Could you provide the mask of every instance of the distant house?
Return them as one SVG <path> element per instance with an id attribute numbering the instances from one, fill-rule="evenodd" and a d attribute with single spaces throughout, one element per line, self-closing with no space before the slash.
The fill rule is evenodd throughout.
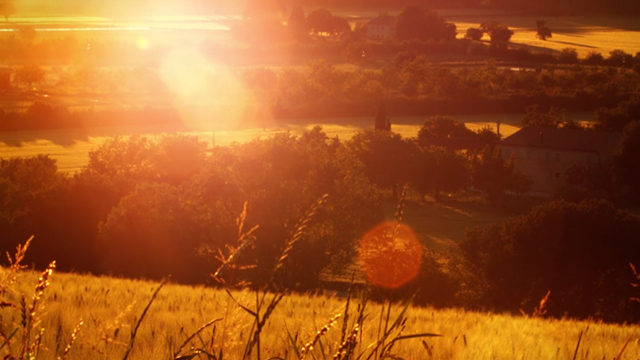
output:
<path id="1" fill-rule="evenodd" d="M 565 172 L 574 165 L 581 165 L 602 162 L 611 162 L 622 137 L 621 133 L 533 127 L 525 127 L 505 139 L 501 143 L 503 154 L 506 158 L 514 157 L 516 168 L 526 174 L 532 182 L 531 193 L 543 195 L 551 195 L 565 185 Z"/>
<path id="2" fill-rule="evenodd" d="M 395 33 L 395 24 L 396 18 L 388 15 L 381 15 L 367 22 L 367 38 L 373 40 L 381 40 L 388 37 L 393 37 Z"/>

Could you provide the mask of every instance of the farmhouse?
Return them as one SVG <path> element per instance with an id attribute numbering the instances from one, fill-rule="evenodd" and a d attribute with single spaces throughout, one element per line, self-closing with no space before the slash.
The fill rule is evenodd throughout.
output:
<path id="1" fill-rule="evenodd" d="M 394 27 L 396 18 L 385 14 L 383 14 L 371 20 L 367 24 L 367 38 L 373 40 L 381 40 L 388 37 L 393 37 L 395 33 Z"/>
<path id="2" fill-rule="evenodd" d="M 542 195 L 551 195 L 565 185 L 565 172 L 574 165 L 582 165 L 600 162 L 611 162 L 614 154 L 622 137 L 622 133 L 614 132 L 586 131 L 573 129 L 562 129 L 535 127 L 525 127 L 505 139 L 501 142 L 503 154 L 506 158 L 514 157 L 516 169 L 525 173 L 532 182 L 531 193 Z"/>

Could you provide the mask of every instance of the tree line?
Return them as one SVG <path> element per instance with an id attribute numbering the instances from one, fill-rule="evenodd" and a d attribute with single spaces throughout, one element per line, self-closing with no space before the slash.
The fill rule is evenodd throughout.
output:
<path id="1" fill-rule="evenodd" d="M 164 137 L 155 142 L 143 137 L 114 138 L 89 153 L 89 163 L 82 171 L 71 176 L 57 172 L 55 160 L 43 155 L 31 158 L 1 159 L 0 164 L 0 184 L 2 251 L 8 251 L 34 233 L 37 239 L 28 260 L 43 265 L 56 258 L 63 270 L 87 271 L 158 279 L 171 272 L 178 281 L 202 282 L 213 265 L 200 255 L 237 241 L 236 219 L 246 202 L 246 226 L 259 225 L 253 251 L 263 257 L 260 263 L 269 264 L 295 223 L 322 194 L 330 194 L 327 203 L 316 217 L 308 236 L 298 247 L 301 271 L 291 275 L 291 287 L 310 287 L 317 284 L 319 273 L 331 266 L 341 266 L 353 259 L 357 237 L 381 220 L 380 200 L 390 196 L 401 184 L 409 183 L 420 193 L 437 195 L 467 188 L 473 184 L 496 202 L 513 184 L 503 184 L 499 190 L 490 179 L 516 176 L 511 163 L 503 159 L 492 139 L 486 150 L 466 154 L 434 145 L 439 140 L 459 135 L 480 137 L 449 118 L 432 118 L 417 139 L 405 139 L 389 131 L 366 131 L 345 142 L 330 138 L 318 127 L 297 137 L 284 132 L 271 138 L 228 147 L 215 147 L 209 156 L 204 144 L 192 137 L 177 135 Z M 260 270 L 255 270 L 246 277 L 259 282 Z"/>
<path id="2" fill-rule="evenodd" d="M 345 141 L 330 138 L 318 127 L 297 136 L 286 133 L 240 145 L 207 149 L 205 144 L 190 136 L 172 135 L 153 141 L 139 136 L 112 138 L 90 153 L 88 166 L 78 173 L 68 176 L 57 171 L 55 161 L 47 156 L 0 160 L 0 228 L 2 251 L 9 251 L 31 235 L 36 235 L 26 261 L 41 265 L 56 259 L 62 270 L 158 279 L 170 273 L 178 281 L 185 283 L 209 283 L 209 273 L 220 265 L 215 256 L 229 246 L 237 246 L 239 231 L 251 233 L 238 262 L 258 264 L 234 272 L 235 281 L 257 285 L 269 282 L 263 270 L 273 267 L 308 208 L 324 195 L 329 194 L 286 259 L 292 270 L 283 276 L 284 285 L 290 289 L 309 290 L 319 286 L 322 272 L 343 270 L 356 257 L 358 238 L 383 220 L 381 202 L 398 196 L 403 183 L 421 197 L 429 195 L 438 202 L 441 195 L 472 190 L 483 193 L 490 205 L 502 205 L 509 195 L 527 192 L 528 181 L 501 152 L 497 135 L 487 128 L 475 133 L 449 117 L 428 118 L 416 138 L 407 139 L 387 130 L 366 130 Z M 589 200 L 581 203 L 557 202 L 546 204 L 527 215 L 483 229 L 472 230 L 461 244 L 461 255 L 425 251 L 420 272 L 412 282 L 395 291 L 382 292 L 378 295 L 394 298 L 415 295 L 416 303 L 527 312 L 551 289 L 550 315 L 580 317 L 594 316 L 614 322 L 637 318 L 639 308 L 627 301 L 634 291 L 626 280 L 631 274 L 627 263 L 637 263 L 640 220 L 606 202 Z M 625 306 L 611 308 L 616 301 Z"/>
<path id="3" fill-rule="evenodd" d="M 240 120 L 246 122 L 255 121 L 264 110 L 277 119 L 295 119 L 312 117 L 371 116 L 379 102 L 384 99 L 388 112 L 394 116 L 415 115 L 505 113 L 524 113 L 529 106 L 538 104 L 541 109 L 562 108 L 568 111 L 597 111 L 596 119 L 611 124 L 609 130 L 621 131 L 623 126 L 612 124 L 625 116 L 629 109 L 609 110 L 630 100 L 640 85 L 640 73 L 632 69 L 579 65 L 558 68 L 549 66 L 517 70 L 488 61 L 483 66 L 459 67 L 435 65 L 415 52 L 408 51 L 397 54 L 391 62 L 379 71 L 359 70 L 353 71 L 343 70 L 325 61 L 315 61 L 302 68 L 273 69 L 258 67 L 239 70 L 235 73 L 240 84 L 255 96 L 256 102 L 245 107 Z M 179 117 L 175 110 L 148 108 L 144 109 L 80 110 L 71 111 L 60 105 L 49 105 L 46 98 L 37 98 L 36 102 L 22 112 L 8 110 L 0 113 L 0 130 L 17 130 L 74 127 L 84 127 L 98 122 L 103 126 L 117 123 L 116 119 L 126 119 L 132 123 L 165 123 L 180 124 Z M 110 78 L 111 82 L 101 82 L 99 86 L 75 84 L 107 96 L 128 93 L 169 97 L 169 93 L 155 71 L 139 69 L 131 72 L 145 75 L 135 81 L 125 81 L 120 72 L 112 74 L 104 73 L 99 78 Z M 41 89 L 47 90 L 49 85 L 42 85 Z"/>

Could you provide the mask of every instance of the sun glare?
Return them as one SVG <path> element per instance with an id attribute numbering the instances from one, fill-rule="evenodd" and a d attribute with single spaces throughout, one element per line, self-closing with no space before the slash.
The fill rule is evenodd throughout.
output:
<path id="1" fill-rule="evenodd" d="M 251 96 L 232 71 L 225 65 L 208 61 L 197 49 L 189 48 L 187 49 L 176 49 L 166 56 L 160 68 L 161 77 L 168 88 L 175 96 L 175 107 L 179 110 L 184 122 L 195 128 L 203 129 L 224 129 L 239 126 L 246 108 L 251 105 Z"/>
<path id="2" fill-rule="evenodd" d="M 380 224 L 365 234 L 361 240 L 359 254 L 360 265 L 371 282 L 379 286 L 391 289 L 395 289 L 411 281 L 418 273 L 422 261 L 423 249 L 410 226 L 389 221 Z"/>

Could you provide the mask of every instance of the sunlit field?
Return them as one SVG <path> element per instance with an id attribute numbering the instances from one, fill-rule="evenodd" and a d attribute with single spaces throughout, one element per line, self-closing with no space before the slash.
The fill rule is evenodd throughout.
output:
<path id="1" fill-rule="evenodd" d="M 640 330 L 636 325 L 610 325 L 585 321 L 555 320 L 496 314 L 486 314 L 461 310 L 410 307 L 406 314 L 407 319 L 403 334 L 431 333 L 443 336 L 426 338 L 424 345 L 420 339 L 408 339 L 397 343 L 391 352 L 405 359 L 611 359 L 620 353 L 628 339 Z M 53 273 L 50 287 L 44 291 L 41 327 L 45 329 L 39 359 L 54 359 L 62 353 L 78 323 L 83 321 L 66 359 L 121 359 L 130 341 L 130 334 L 150 300 L 157 283 L 58 273 Z M 251 331 L 251 317 L 235 303 L 224 291 L 211 288 L 166 285 L 159 293 L 140 325 L 130 359 L 172 359 L 181 344 L 204 324 L 216 319 L 215 327 L 209 327 L 185 345 L 184 349 L 205 348 L 216 353 L 223 348 L 224 358 L 240 359 L 248 335 Z M 313 339 L 317 331 L 338 314 L 344 314 L 346 298 L 322 293 L 318 295 L 287 295 L 274 311 L 262 333 L 262 357 L 298 358 L 293 351 L 292 340 L 298 348 Z M 381 305 L 370 302 L 367 306 L 367 317 L 361 326 L 362 334 L 355 354 L 364 351 L 379 335 Z M 332 358 L 340 342 L 343 317 L 323 336 L 307 358 Z M 18 288 L 20 293 L 30 295 L 37 281 L 37 273 L 26 273 L 19 278 Z M 624 358 L 635 359 L 640 353 L 640 344 L 634 340 L 625 347 Z M 233 296 L 242 304 L 250 307 L 254 296 L 250 291 L 234 292 Z M 12 316 L 2 317 L 8 324 L 20 321 L 19 311 L 13 311 Z M 394 304 L 391 313 L 391 322 L 401 312 L 402 304 Z M 359 301 L 352 298 L 351 312 Z M 349 318 L 349 327 L 355 319 Z"/>
<path id="2" fill-rule="evenodd" d="M 496 10 L 444 9 L 437 12 L 447 21 L 455 23 L 459 38 L 463 37 L 469 27 L 478 27 L 482 22 L 496 21 L 510 28 L 515 32 L 509 44 L 516 45 L 524 45 L 532 51 L 543 51 L 558 52 L 565 48 L 575 48 L 579 56 L 583 57 L 592 51 L 601 53 L 606 56 L 612 50 L 619 49 L 632 54 L 640 51 L 640 17 L 623 17 L 610 15 L 594 16 L 550 16 L 518 15 Z M 536 20 L 545 20 L 552 33 L 552 38 L 545 41 L 536 38 Z M 377 16 L 378 13 L 369 11 L 357 12 L 341 12 L 354 23 Z M 489 38 L 485 35 L 484 40 L 488 42 Z M 391 10 L 391 14 L 397 13 Z"/>

